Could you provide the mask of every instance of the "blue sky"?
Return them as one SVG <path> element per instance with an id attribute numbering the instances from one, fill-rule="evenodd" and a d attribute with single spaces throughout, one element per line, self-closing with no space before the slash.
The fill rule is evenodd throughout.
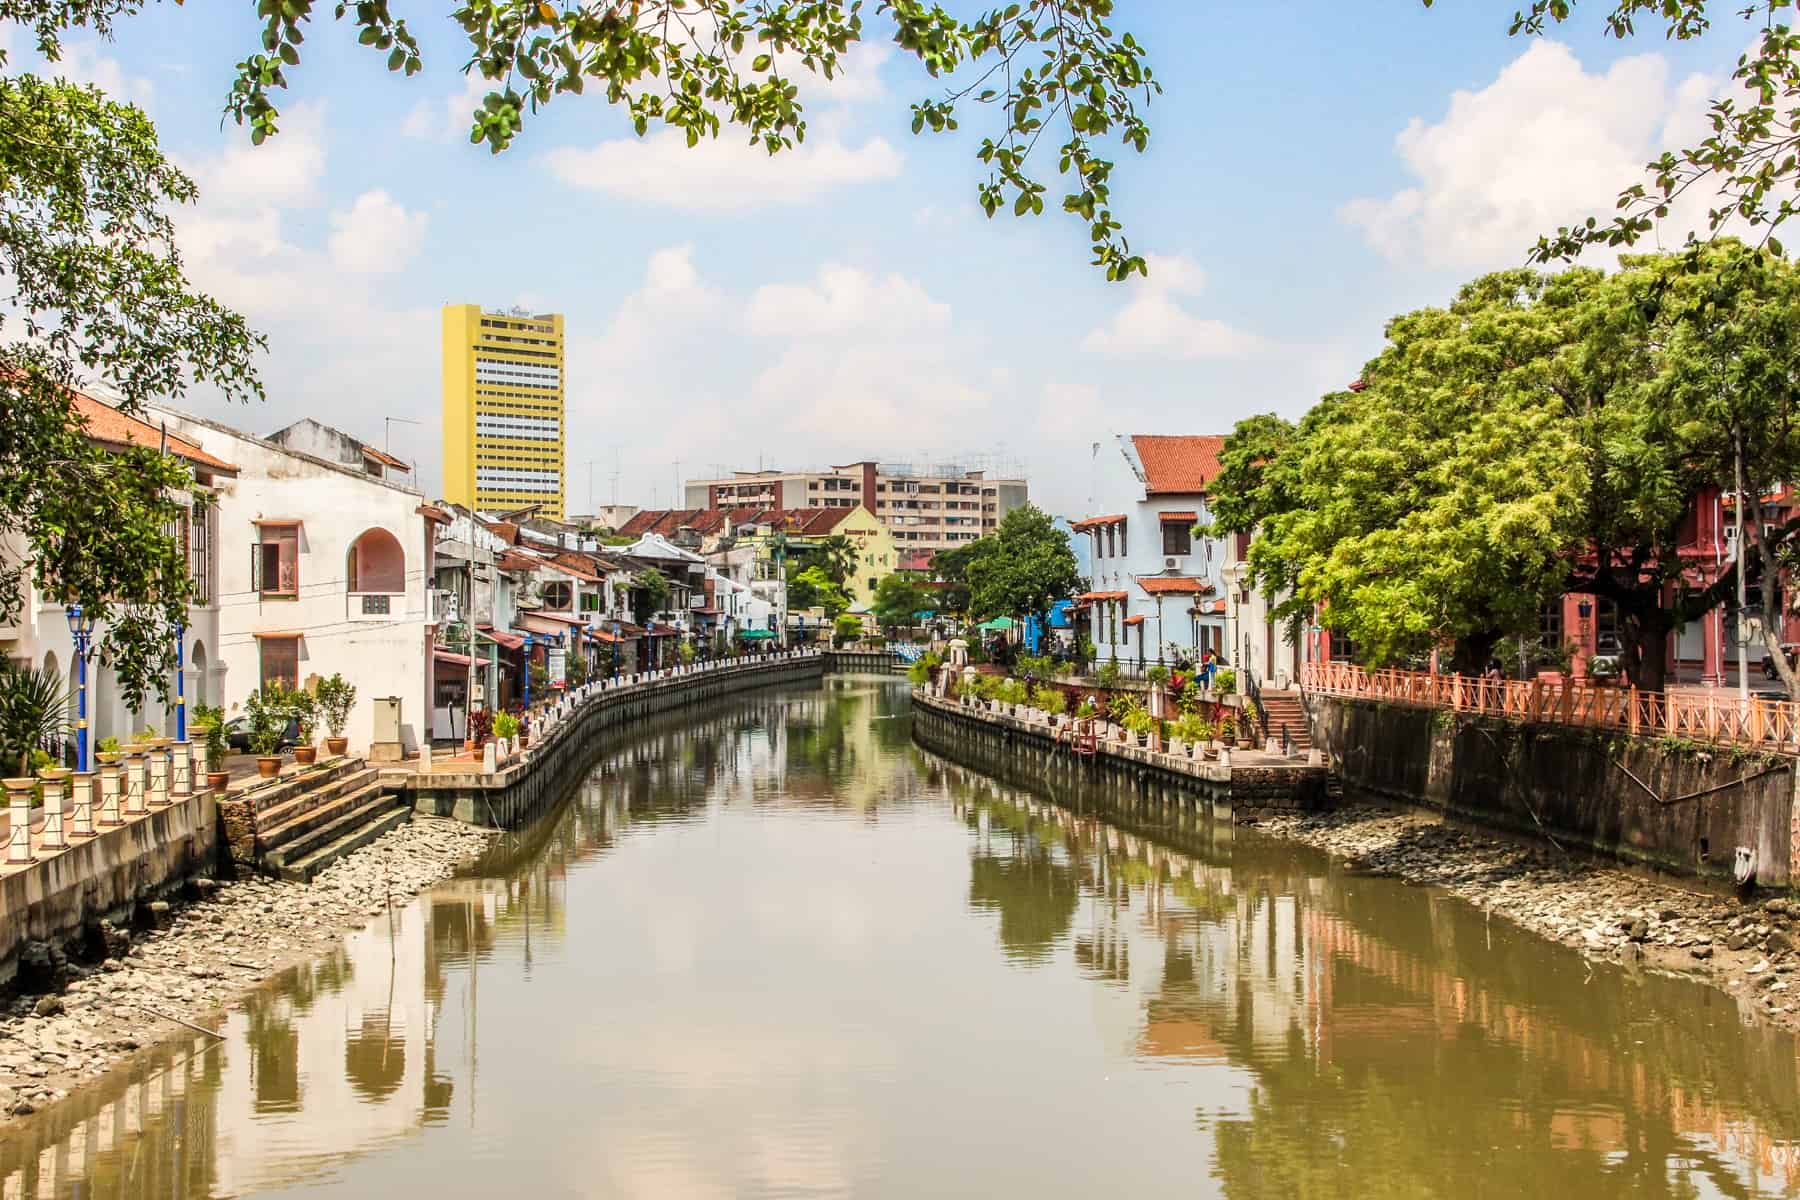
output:
<path id="1" fill-rule="evenodd" d="M 1604 39 L 1599 5 L 1543 43 L 1506 37 L 1512 0 L 1454 5 L 1119 3 L 1117 25 L 1140 35 L 1166 90 L 1150 107 L 1151 151 L 1121 157 L 1114 206 L 1154 268 L 1150 281 L 1110 285 L 1089 266 L 1081 226 L 1050 211 L 1036 220 L 984 219 L 975 203 L 975 146 L 991 117 L 972 109 L 953 138 L 913 137 L 907 104 L 930 91 L 922 71 L 876 41 L 856 51 L 846 80 L 810 91 L 811 136 L 800 156 L 770 163 L 729 139 L 691 152 L 655 136 L 641 144 L 598 96 L 561 98 L 501 157 L 467 144 L 463 49 L 450 22 L 413 16 L 428 68 L 406 81 L 327 20 L 309 33 L 279 137 L 260 149 L 219 115 L 232 64 L 258 44 L 251 3 L 158 6 L 120 23 L 111 44 L 73 38 L 60 70 L 142 104 L 204 195 L 178 222 L 193 277 L 268 333 L 267 403 L 249 411 L 196 393 L 188 406 L 264 433 L 307 414 L 379 443 L 391 415 L 393 451 L 417 462 L 427 491 L 439 483 L 439 306 L 458 301 L 562 311 L 569 321 L 569 508 L 596 502 L 620 501 L 667 506 L 676 480 L 730 467 L 953 459 L 980 454 L 1021 461 L 1046 508 L 1083 515 L 1089 443 L 1115 433 L 1221 433 L 1250 411 L 1300 412 L 1374 354 L 1389 315 L 1447 299 L 1461 278 L 1520 262 L 1536 233 L 1591 211 L 1602 215 L 1651 154 L 1690 135 L 1751 33 L 1730 16 L 1702 43 Z M 21 34 L 0 23 L 18 68 L 33 64 Z M 1663 236 L 1674 245 L 1695 214 L 1681 212 Z"/>

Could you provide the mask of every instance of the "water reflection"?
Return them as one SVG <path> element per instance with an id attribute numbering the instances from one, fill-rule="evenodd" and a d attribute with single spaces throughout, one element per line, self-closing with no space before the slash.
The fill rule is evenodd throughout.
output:
<path id="1" fill-rule="evenodd" d="M 1222 1195 L 1568 1195 L 1733 1196 L 1800 1193 L 1795 1039 L 1742 1024 L 1731 1001 L 1684 982 L 1587 967 L 1578 956 L 1490 924 L 1468 907 L 1386 881 L 1344 876 L 1313 857 L 1108 789 L 1062 793 L 1055 802 L 912 749 L 903 690 L 890 682 L 835 678 L 823 690 L 775 694 L 657 724 L 604 753 L 558 814 L 500 842 L 484 862 L 261 992 L 230 1017 L 222 1043 L 199 1037 L 13 1129 L 0 1144 L 0 1197 L 244 1195 L 288 1190 L 344 1194 L 710 1196 L 819 1194 L 1084 1196 L 1162 1187 Z"/>

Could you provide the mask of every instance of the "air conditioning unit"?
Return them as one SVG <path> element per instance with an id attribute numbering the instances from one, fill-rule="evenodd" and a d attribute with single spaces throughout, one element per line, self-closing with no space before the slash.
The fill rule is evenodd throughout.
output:
<path id="1" fill-rule="evenodd" d="M 1177 562 L 1174 557 L 1165 558 L 1165 571 L 1174 572 L 1177 568 Z"/>

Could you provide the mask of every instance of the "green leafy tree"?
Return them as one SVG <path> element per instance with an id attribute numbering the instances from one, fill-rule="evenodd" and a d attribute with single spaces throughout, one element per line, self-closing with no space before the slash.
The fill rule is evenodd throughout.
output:
<path id="1" fill-rule="evenodd" d="M 1074 593 L 1081 585 L 1078 564 L 1065 533 L 1056 527 L 1050 517 L 1034 505 L 1028 504 L 1006 513 L 994 535 L 971 544 L 980 547 L 966 567 L 970 588 L 970 613 L 979 620 L 1004 615 L 1045 614 L 1053 602 Z"/>
<path id="2" fill-rule="evenodd" d="M 873 597 L 872 610 L 879 624 L 886 630 L 916 624 L 915 614 L 929 606 L 930 598 L 914 579 L 899 572 L 883 577 L 878 583 Z"/>
<path id="3" fill-rule="evenodd" d="M 833 626 L 834 638 L 838 645 L 844 645 L 855 641 L 863 636 L 864 626 L 861 617 L 848 613 L 841 613 L 835 617 Z"/>
<path id="4" fill-rule="evenodd" d="M 971 561 L 980 554 L 985 553 L 984 538 L 955 547 L 937 551 L 931 559 L 931 569 L 937 580 L 945 585 L 938 593 L 937 601 L 944 611 L 952 613 L 967 613 L 970 595 L 968 577 L 968 568 Z"/>
<path id="5" fill-rule="evenodd" d="M 795 572 L 788 581 L 788 607 L 792 610 L 815 608 L 823 608 L 828 618 L 834 618 L 849 607 L 849 600 L 841 587 L 821 566 L 812 565 Z"/>
<path id="6" fill-rule="evenodd" d="M 648 625 L 655 613 L 666 609 L 672 592 L 670 583 L 660 570 L 654 567 L 647 567 L 637 572 L 633 577 L 630 599 L 634 622 L 640 625 Z"/>
<path id="7" fill-rule="evenodd" d="M 29 581 L 56 603 L 78 602 L 100 622 L 100 653 L 112 668 L 128 708 L 141 709 L 147 691 L 166 697 L 173 668 L 173 626 L 183 618 L 191 591 L 180 545 L 170 532 L 186 511 L 174 498 L 194 483 L 186 465 L 151 448 L 101 449 L 82 434 L 70 392 L 100 382 L 117 395 L 120 410 L 136 415 L 150 398 L 178 398 L 191 380 L 209 382 L 236 399 L 261 395 L 250 361 L 259 344 L 239 317 L 191 289 L 182 271 L 168 209 L 195 199 L 194 183 L 162 158 L 151 123 L 137 108 L 108 102 L 97 90 L 25 75 L 0 78 L 0 275 L 8 280 L 8 304 L 0 316 L 0 534 L 19 539 L 31 553 L 0 562 L 0 622 L 17 618 Z M 104 29 L 108 5 L 58 4 L 65 17 L 92 7 L 88 20 Z M 0 16 L 22 19 L 38 6 L 0 3 Z"/>
<path id="8" fill-rule="evenodd" d="M 48 672 L 15 665 L 9 660 L 0 658 L 0 769 L 13 776 L 27 776 L 32 755 L 44 740 L 57 736 L 64 728 L 67 700 L 61 680 Z"/>
<path id="9" fill-rule="evenodd" d="M 1038 144 L 1050 130 L 1057 133 L 1043 148 L 1066 183 L 1059 207 L 1083 225 L 1097 264 L 1113 280 L 1147 272 L 1143 256 L 1133 254 L 1109 205 L 1114 161 L 1103 152 L 1112 143 L 1143 152 L 1151 131 L 1138 109 L 1160 91 L 1141 42 L 1111 25 L 1112 0 L 1027 0 L 962 19 L 921 0 L 640 0 L 628 4 L 585 0 L 460 0 L 447 11 L 462 45 L 461 62 L 491 86 L 471 115 L 470 141 L 498 153 L 513 143 L 529 119 L 560 95 L 594 92 L 622 110 L 640 137 L 657 127 L 681 131 L 690 147 L 727 128 L 773 155 L 789 150 L 807 136 L 802 84 L 839 75 L 847 50 L 866 37 L 865 8 L 879 27 L 879 36 L 919 62 L 935 91 L 911 106 L 914 133 L 954 131 L 969 105 L 984 106 L 999 118 L 975 151 L 988 172 L 976 196 L 989 217 L 1006 208 L 1017 216 L 1042 213 L 1049 189 L 1039 178 Z M 393 71 L 411 77 L 424 67 L 420 40 L 386 0 L 256 0 L 254 11 L 262 23 L 259 44 L 238 63 L 224 109 L 259 144 L 278 130 L 277 100 L 300 63 L 304 32 L 329 15 L 345 25 Z M 110 31 L 114 18 L 135 12 L 145 0 L 3 0 L 0 15 L 30 26 L 47 43 L 73 24 Z"/>
<path id="10" fill-rule="evenodd" d="M 809 554 L 809 561 L 820 567 L 838 587 L 842 588 L 852 576 L 860 559 L 860 548 L 855 540 L 844 534 L 832 534 L 821 540 Z"/>

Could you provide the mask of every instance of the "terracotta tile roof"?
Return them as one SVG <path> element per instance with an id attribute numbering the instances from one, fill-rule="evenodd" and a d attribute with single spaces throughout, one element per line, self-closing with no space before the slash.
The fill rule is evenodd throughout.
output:
<path id="1" fill-rule="evenodd" d="M 1224 438 L 1220 435 L 1133 435 L 1132 440 L 1146 477 L 1146 491 L 1150 494 L 1204 493 L 1220 471 L 1220 459 Z"/>
<path id="2" fill-rule="evenodd" d="M 87 437 L 100 445 L 113 447 L 138 446 L 154 449 L 164 444 L 162 429 L 130 416 L 83 393 L 71 391 L 72 407 Z M 208 453 L 193 443 L 171 433 L 166 437 L 169 452 L 187 461 L 214 471 L 236 475 L 238 468 Z"/>
<path id="3" fill-rule="evenodd" d="M 847 519 L 855 510 L 854 508 L 835 507 L 803 510 L 810 515 L 803 525 L 803 530 L 808 534 L 829 534 Z"/>
<path id="4" fill-rule="evenodd" d="M 410 464 L 365 444 L 361 448 L 362 454 L 385 466 L 410 471 Z"/>
<path id="5" fill-rule="evenodd" d="M 1122 623 L 1125 627 L 1133 627 L 1142 625 L 1145 620 L 1145 616 L 1140 614 L 1126 617 Z"/>
<path id="6" fill-rule="evenodd" d="M 438 523 L 448 524 L 452 522 L 451 514 L 438 506 L 430 505 L 421 505 L 415 510 L 418 514 Z"/>
<path id="7" fill-rule="evenodd" d="M 1186 510 L 1180 511 L 1166 511 L 1158 515 L 1161 523 L 1194 523 L 1198 521 L 1198 511 Z"/>
<path id="8" fill-rule="evenodd" d="M 1078 532 L 1090 529 L 1123 523 L 1126 519 L 1125 514 L 1112 514 L 1110 515 L 1091 517 L 1072 523 L 1071 529 Z"/>
<path id="9" fill-rule="evenodd" d="M 1128 598 L 1128 593 L 1124 591 L 1093 591 L 1084 594 L 1077 598 L 1080 602 L 1089 603 L 1103 601 L 1122 601 Z"/>
<path id="10" fill-rule="evenodd" d="M 507 551 L 497 561 L 497 566 L 504 571 L 536 571 L 542 564 L 542 560 L 530 555 L 515 551 Z"/>
<path id="11" fill-rule="evenodd" d="M 517 545 L 519 541 L 519 527 L 516 523 L 500 521 L 501 522 L 486 522 L 488 528 L 504 541 L 511 545 Z"/>
<path id="12" fill-rule="evenodd" d="M 1180 594 L 1195 595 L 1206 594 L 1213 590 L 1212 585 L 1203 579 L 1187 577 L 1147 576 L 1137 578 L 1137 583 L 1149 595 L 1171 595 Z"/>
<path id="13" fill-rule="evenodd" d="M 592 562 L 580 555 L 570 552 L 565 552 L 556 555 L 549 560 L 553 566 L 580 579 L 592 582 L 598 582 L 600 577 L 593 568 Z"/>

